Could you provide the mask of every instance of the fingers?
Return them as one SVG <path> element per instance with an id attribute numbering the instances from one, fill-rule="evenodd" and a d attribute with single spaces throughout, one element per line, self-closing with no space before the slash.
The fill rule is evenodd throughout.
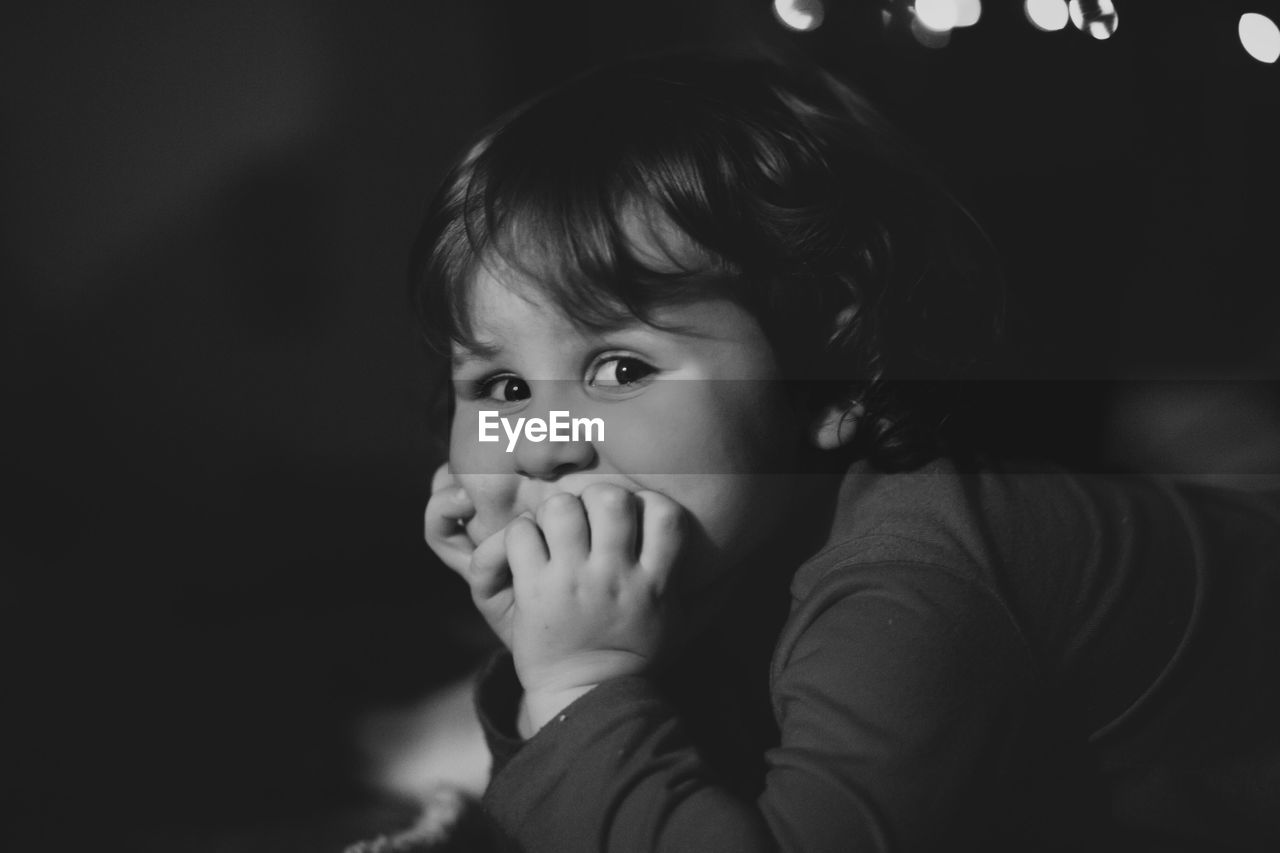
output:
<path id="1" fill-rule="evenodd" d="M 590 528 L 590 548 L 592 553 L 633 559 L 636 551 L 638 528 L 636 513 L 638 506 L 636 498 L 632 493 L 618 486 L 609 484 L 591 484 L 583 491 L 581 502 L 586 511 L 586 519 Z"/>
<path id="2" fill-rule="evenodd" d="M 640 553 L 638 561 L 642 570 L 651 575 L 655 581 L 665 582 L 677 560 L 685 538 L 685 513 L 682 507 L 666 496 L 652 491 L 636 492 L 636 499 L 641 503 L 643 516 Z"/>
<path id="3" fill-rule="evenodd" d="M 586 560 L 591 548 L 592 534 L 587 515 L 582 502 L 578 497 L 568 493 L 558 493 L 546 499 L 538 509 L 535 520 L 542 533 L 549 553 L 563 559 L 581 562 Z"/>
<path id="4" fill-rule="evenodd" d="M 478 602 L 491 598 L 511 586 L 512 578 L 507 554 L 504 529 L 496 532 L 488 537 L 477 546 L 471 556 L 469 568 L 464 574 L 471 588 L 473 596 Z"/>
<path id="5" fill-rule="evenodd" d="M 424 537 L 429 546 L 450 569 L 464 575 L 475 546 L 463 526 L 464 521 L 475 515 L 475 508 L 467 494 L 459 487 L 447 487 L 432 495 L 428 502 L 424 516 Z"/>
<path id="6" fill-rule="evenodd" d="M 639 569 L 657 586 L 664 586 L 685 543 L 685 512 L 676 502 L 658 492 L 644 491 L 635 493 L 614 484 L 590 484 L 579 497 L 565 492 L 547 498 L 534 513 L 524 513 L 474 549 L 466 575 L 478 600 L 514 589 L 517 598 L 536 593 L 538 587 L 557 588 L 577 575 L 579 580 L 608 577 L 619 579 Z"/>
<path id="7" fill-rule="evenodd" d="M 504 533 L 504 542 L 513 580 L 517 595 L 526 593 L 549 559 L 547 548 L 541 532 L 532 517 L 526 514 L 513 519 L 506 527 Z"/>
<path id="8" fill-rule="evenodd" d="M 428 502 L 424 520 L 427 540 L 447 538 L 461 529 L 459 522 L 469 519 L 475 514 L 475 507 L 467 493 L 461 487 L 455 486 L 433 493 Z"/>

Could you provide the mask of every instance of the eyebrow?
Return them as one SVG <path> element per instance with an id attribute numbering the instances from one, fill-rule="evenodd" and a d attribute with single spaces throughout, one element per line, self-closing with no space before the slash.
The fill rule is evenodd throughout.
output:
<path id="1" fill-rule="evenodd" d="M 467 343 L 454 340 L 454 344 L 461 349 L 461 353 L 454 354 L 451 358 L 452 363 L 456 365 L 470 361 L 491 359 L 497 356 L 503 349 L 499 343 L 487 344 L 476 341 Z"/>

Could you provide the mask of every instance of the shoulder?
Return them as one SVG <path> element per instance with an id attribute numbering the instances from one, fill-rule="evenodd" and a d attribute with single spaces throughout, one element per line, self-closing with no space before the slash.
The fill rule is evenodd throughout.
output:
<path id="1" fill-rule="evenodd" d="M 964 472 L 947 459 L 938 459 L 910 472 L 884 473 L 865 462 L 854 463 L 845 474 L 835 499 L 831 525 L 822 547 L 798 568 L 791 589 L 795 602 L 806 600 L 833 573 L 845 577 L 859 567 L 890 563 L 906 563 L 935 567 L 983 583 L 983 568 L 992 563 L 990 537 L 984 534 L 995 516 L 1002 514 L 1010 500 L 993 494 L 1009 488 L 992 481 L 991 471 Z"/>
<path id="2" fill-rule="evenodd" d="M 941 673 L 967 670 L 972 662 L 991 661 L 1007 673 L 1019 669 L 1032 678 L 1032 659 L 1017 619 L 1008 607 L 991 567 L 997 562 L 988 529 L 991 498 L 983 498 L 995 485 L 980 481 L 991 474 L 967 474 L 941 458 L 909 473 L 883 473 L 862 462 L 851 467 L 841 483 L 825 543 L 799 567 L 791 583 L 791 610 L 774 652 L 772 672 L 775 689 L 801 671 L 807 681 L 821 670 L 826 678 L 856 677 L 847 668 L 858 668 L 857 679 L 892 673 L 898 681 L 910 674 L 933 679 Z"/>
<path id="3" fill-rule="evenodd" d="M 1017 620 L 1001 597 L 963 567 L 917 560 L 838 562 L 827 566 L 802 598 L 793 599 L 791 612 L 775 648 L 772 673 L 777 677 L 799 657 L 820 646 L 841 656 L 863 660 L 882 658 L 886 667 L 893 668 L 897 660 L 916 666 L 925 658 L 954 661 L 964 658 L 998 660 L 1030 674 L 1035 668 L 1033 655 Z"/>
<path id="4" fill-rule="evenodd" d="M 806 600 L 828 576 L 882 563 L 906 563 L 930 566 L 959 577 L 1001 599 L 1032 597 L 1055 590 L 1065 593 L 1089 577 L 1128 559 L 1132 548 L 1184 525 L 1168 490 L 1149 478 L 1102 476 L 1074 472 L 1048 463 L 989 460 L 964 468 L 943 457 L 910 472 L 884 473 L 860 462 L 849 469 L 842 482 L 825 542 L 795 573 L 791 593 L 796 603 Z"/>
<path id="5" fill-rule="evenodd" d="M 868 749 L 892 776 L 934 772 L 944 765 L 977 766 L 1005 729 L 1014 730 L 1044 690 L 1042 674 L 1018 626 L 999 599 L 967 573 L 936 564 L 916 562 L 843 563 L 831 566 L 803 600 L 797 601 L 774 649 L 768 695 L 785 744 L 809 748 L 819 755 L 832 742 L 858 745 L 853 750 Z M 965 758 L 966 745 L 984 744 Z M 960 755 L 954 761 L 941 753 Z"/>
<path id="6" fill-rule="evenodd" d="M 949 460 L 939 459 L 908 473 L 883 473 L 862 462 L 850 467 L 839 489 L 831 527 L 823 546 L 799 567 L 791 583 L 791 612 L 775 653 L 775 671 L 782 667 L 808 635 L 828 633 L 841 621 L 893 623 L 895 631 L 908 624 L 920 633 L 914 642 L 917 649 L 931 644 L 930 636 L 944 637 L 954 648 L 991 651 L 994 644 L 1007 648 L 1010 656 L 1030 665 L 1031 658 L 1016 600 L 1009 599 L 1006 571 L 1012 563 L 1026 564 L 1035 549 L 1057 554 L 1083 525 L 1077 487 L 1056 470 L 1011 471 L 994 465 L 965 471 Z M 1025 541 L 1028 529 L 1041 532 L 1029 549 Z M 869 634 L 863 642 L 888 642 L 883 635 Z"/>

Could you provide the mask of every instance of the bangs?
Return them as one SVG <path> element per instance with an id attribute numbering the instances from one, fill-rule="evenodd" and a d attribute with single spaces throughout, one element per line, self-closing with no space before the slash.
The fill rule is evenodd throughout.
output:
<path id="1" fill-rule="evenodd" d="M 476 348 L 470 301 L 471 286 L 482 269 L 501 280 L 532 286 L 550 303 L 583 327 L 599 331 L 636 318 L 650 324 L 655 307 L 716 295 L 741 298 L 741 264 L 713 244 L 727 245 L 707 225 L 714 192 L 706 185 L 707 165 L 694 155 L 698 147 L 682 133 L 692 115 L 657 117 L 652 103 L 634 111 L 616 108 L 626 104 L 625 93 L 611 92 L 608 114 L 586 115 L 579 104 L 593 100 L 589 92 L 571 91 L 547 96 L 508 119 L 474 148 L 447 183 L 436 218 L 440 225 L 423 248 L 427 256 L 428 288 L 442 298 L 420 314 L 430 344 L 446 354 L 451 343 Z M 677 104 L 667 103 L 665 113 L 681 112 Z M 645 115 L 643 125 L 632 116 Z"/>
<path id="2" fill-rule="evenodd" d="M 599 331 L 636 319 L 653 324 L 652 313 L 658 307 L 732 291 L 738 270 L 734 264 L 703 246 L 675 223 L 671 210 L 636 187 L 619 187 L 614 193 L 576 192 L 592 187 L 591 178 L 574 187 L 571 170 L 579 165 L 566 163 L 564 171 L 547 169 L 536 174 L 504 175 L 496 182 L 478 172 L 469 189 L 474 194 L 465 217 L 466 261 L 462 276 L 452 277 L 447 285 L 452 339 L 467 346 L 474 343 L 470 293 L 481 269 L 502 282 L 528 288 L 584 328 Z"/>
<path id="3" fill-rule="evenodd" d="M 735 299 L 758 316 L 769 316 L 775 296 L 764 282 L 812 273 L 825 254 L 806 234 L 810 221 L 828 214 L 811 196 L 831 194 L 829 161 L 795 133 L 795 106 L 764 79 L 768 66 L 710 62 L 689 56 L 628 63 L 584 75 L 522 106 L 496 123 L 447 178 L 420 237 L 417 292 L 431 304 L 419 304 L 419 316 L 429 342 L 441 353 L 452 343 L 475 344 L 469 308 L 469 288 L 479 270 L 515 275 L 575 321 L 589 328 L 609 327 L 632 317 L 648 323 L 656 306 L 713 295 Z"/>

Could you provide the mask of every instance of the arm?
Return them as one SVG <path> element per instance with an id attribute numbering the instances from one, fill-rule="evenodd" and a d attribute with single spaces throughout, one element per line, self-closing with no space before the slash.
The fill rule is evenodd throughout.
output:
<path id="1" fill-rule="evenodd" d="M 834 572 L 815 588 L 785 629 L 775 660 L 773 699 L 781 731 L 781 744 L 767 754 L 766 790 L 755 803 L 736 800 L 720 787 L 688 737 L 677 714 L 643 675 L 611 680 L 575 701 L 534 737 L 499 761 L 485 803 L 502 828 L 532 850 L 838 850 L 933 849 L 968 846 L 1001 815 L 992 794 L 1031 687 L 1028 660 L 1009 618 L 991 596 L 937 569 L 893 564 Z"/>

